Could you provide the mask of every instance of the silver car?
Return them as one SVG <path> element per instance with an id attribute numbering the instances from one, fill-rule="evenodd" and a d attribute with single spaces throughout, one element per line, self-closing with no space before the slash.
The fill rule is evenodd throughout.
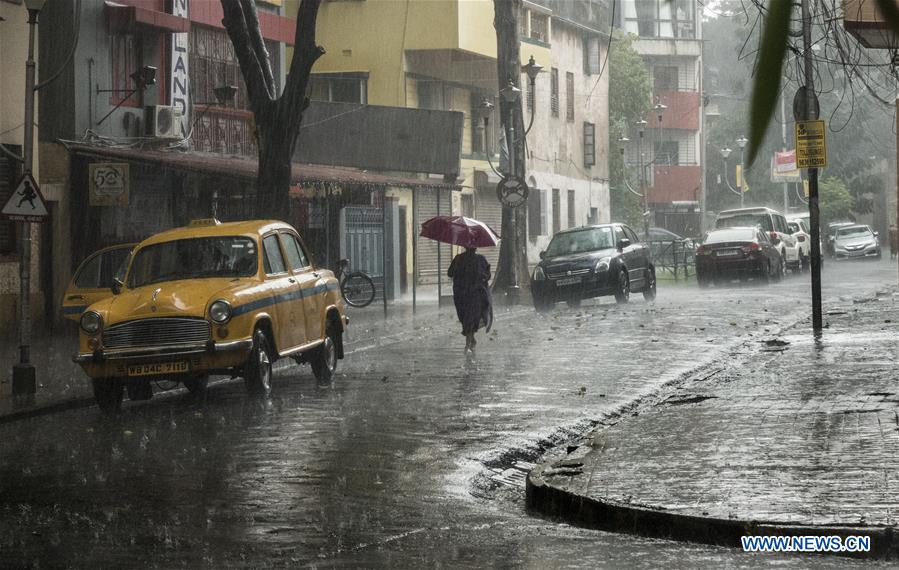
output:
<path id="1" fill-rule="evenodd" d="M 833 245 L 834 249 L 834 259 L 839 260 L 862 258 L 881 258 L 881 251 L 878 232 L 874 231 L 867 225 L 851 225 L 838 228 L 835 233 Z"/>

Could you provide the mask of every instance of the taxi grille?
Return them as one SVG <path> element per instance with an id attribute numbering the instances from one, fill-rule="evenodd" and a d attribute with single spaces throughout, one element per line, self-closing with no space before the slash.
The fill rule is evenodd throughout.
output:
<path id="1" fill-rule="evenodd" d="M 209 323 L 202 319 L 174 318 L 152 318 L 131 321 L 111 326 L 103 332 L 103 346 L 108 349 L 161 346 L 186 343 L 202 343 L 211 339 L 211 332 Z"/>
<path id="2" fill-rule="evenodd" d="M 590 273 L 591 269 L 589 268 L 585 268 L 583 269 L 579 269 L 571 270 L 570 272 L 566 271 L 556 272 L 547 272 L 547 277 L 551 279 L 560 279 L 568 277 L 583 275 Z"/>

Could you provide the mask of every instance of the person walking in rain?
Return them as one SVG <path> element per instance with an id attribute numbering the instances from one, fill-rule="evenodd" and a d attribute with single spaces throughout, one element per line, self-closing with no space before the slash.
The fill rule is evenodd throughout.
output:
<path id="1" fill-rule="evenodd" d="M 476 343 L 475 334 L 481 326 L 485 326 L 488 333 L 492 324 L 492 301 L 488 283 L 491 275 L 489 263 L 484 256 L 477 253 L 475 247 L 466 247 L 465 251 L 455 256 L 448 269 L 448 276 L 453 279 L 453 297 L 458 319 L 462 325 L 462 333 L 466 338 L 466 354 L 473 355 Z"/>

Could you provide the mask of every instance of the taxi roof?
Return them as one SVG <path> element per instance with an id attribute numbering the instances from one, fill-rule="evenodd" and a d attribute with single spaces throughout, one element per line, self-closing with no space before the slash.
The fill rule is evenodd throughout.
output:
<path id="1" fill-rule="evenodd" d="M 232 235 L 239 235 L 251 237 L 262 235 L 276 229 L 294 229 L 289 224 L 275 220 L 249 220 L 247 221 L 229 222 L 198 225 L 189 225 L 161 232 L 150 237 L 141 242 L 141 246 L 183 239 Z"/>

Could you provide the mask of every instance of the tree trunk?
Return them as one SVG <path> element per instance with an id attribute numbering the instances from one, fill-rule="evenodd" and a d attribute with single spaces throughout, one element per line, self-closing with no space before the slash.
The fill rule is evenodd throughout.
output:
<path id="1" fill-rule="evenodd" d="M 502 214 L 500 251 L 493 290 L 504 294 L 510 286 L 517 285 L 524 291 L 529 287 L 526 247 L 526 223 L 527 213 L 526 204 L 517 208 L 503 207 Z M 501 91 L 511 82 L 515 87 L 520 89 L 521 66 L 520 61 L 520 41 L 518 33 L 518 19 L 521 13 L 522 0 L 494 0 L 495 17 L 494 24 L 497 36 L 497 66 L 498 86 Z M 525 181 L 526 164 L 522 96 L 513 102 L 506 102 L 500 96 L 499 117 L 511 152 L 515 155 L 514 175 Z M 514 137 L 510 135 L 510 129 L 514 124 Z"/>

